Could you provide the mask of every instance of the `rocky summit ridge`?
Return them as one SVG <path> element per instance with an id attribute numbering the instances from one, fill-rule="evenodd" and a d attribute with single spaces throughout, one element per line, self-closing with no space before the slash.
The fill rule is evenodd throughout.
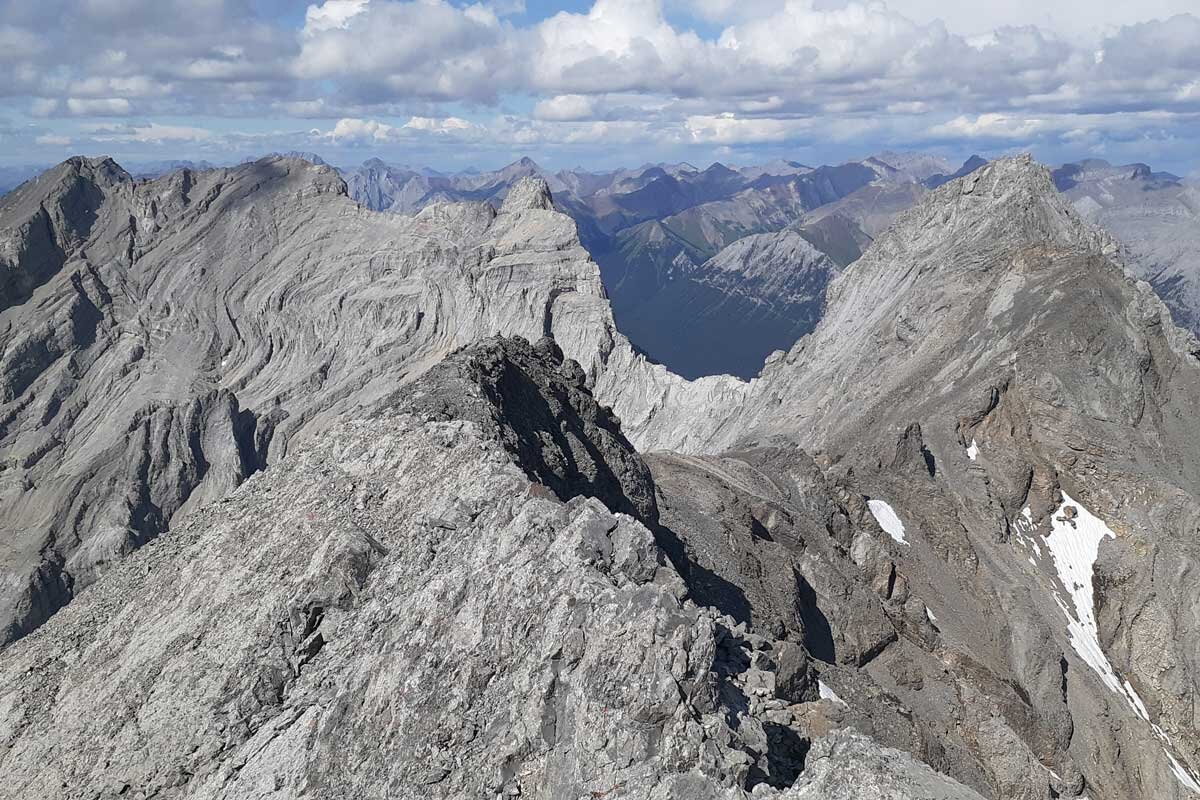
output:
<path id="1" fill-rule="evenodd" d="M 503 204 L 431 204 L 410 217 L 362 209 L 333 170 L 282 156 L 237 167 L 137 181 L 110 161 L 74 159 L 0 200 L 0 269 L 9 277 L 0 314 L 0 493 L 7 644 L 0 652 L 0 797 L 214 797 L 874 798 L 1188 798 L 1200 794 L 1197 724 L 1200 514 L 1199 348 L 1148 287 L 1121 269 L 1122 251 L 1061 198 L 1046 170 L 1025 157 L 994 162 L 933 189 L 828 285 L 817 327 L 748 382 L 720 376 L 688 381 L 639 355 L 616 329 L 595 264 L 538 176 L 508 187 Z M 809 253 L 790 231 L 770 243 Z"/>
<path id="2" fill-rule="evenodd" d="M 757 636 L 714 609 L 697 606 L 644 523 L 571 488 L 593 485 L 596 467 L 628 476 L 600 495 L 654 523 L 648 471 L 583 385 L 579 365 L 564 361 L 555 344 L 496 339 L 461 351 L 416 383 L 411 397 L 339 423 L 246 482 L 236 494 L 197 511 L 180 527 L 136 552 L 44 626 L 0 654 L 10 746 L 2 757 L 6 788 L 23 796 L 426 798 L 514 796 L 568 797 L 729 798 L 753 796 L 802 798 L 866 784 L 845 762 L 867 757 L 892 791 L 966 800 L 979 796 L 904 755 L 847 732 L 833 736 L 813 756 L 827 763 L 797 784 L 808 746 L 800 720 L 829 713 L 836 701 L 822 698 L 802 648 Z M 559 440 L 544 418 L 511 419 L 504 411 L 532 395 L 559 399 L 553 421 L 583 435 Z M 541 433 L 540 448 L 513 445 Z M 592 452 L 589 464 L 576 461 L 581 447 Z"/>

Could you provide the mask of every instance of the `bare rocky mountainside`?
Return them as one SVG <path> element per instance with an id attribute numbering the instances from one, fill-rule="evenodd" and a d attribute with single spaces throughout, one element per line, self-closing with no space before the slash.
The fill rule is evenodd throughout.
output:
<path id="1" fill-rule="evenodd" d="M 527 157 L 495 172 L 443 175 L 373 160 L 345 173 L 351 196 L 370 209 L 410 214 L 430 203 L 457 200 L 500 202 L 516 180 L 538 176 L 552 189 L 556 207 L 576 221 L 583 244 L 598 264 L 619 325 L 638 349 L 687 378 L 723 373 L 752 378 L 772 351 L 788 348 L 818 320 L 830 269 L 811 254 L 795 260 L 796 233 L 840 268 L 856 260 L 873 237 L 887 227 L 894 215 L 916 203 L 930 187 L 967 173 L 983 162 L 975 157 L 956 172 L 945 161 L 917 154 L 884 153 L 858 162 L 814 168 L 783 160 L 737 171 L 718 163 L 702 170 L 687 164 L 655 165 L 604 173 L 564 170 L 550 174 Z M 779 245 L 755 245 L 749 257 L 747 237 L 779 233 Z M 762 280 L 763 269 L 780 275 L 775 281 L 793 287 L 776 294 Z M 683 341 L 675 333 L 684 326 L 694 335 Z"/>
<path id="2" fill-rule="evenodd" d="M 553 341 L 493 340 L 458 353 L 371 414 L 351 415 L 131 557 L 44 626 L 0 655 L 8 742 L 2 766 L 6 786 L 26 796 L 454 798 L 508 796 L 562 797 L 735 798 L 756 785 L 755 797 L 773 797 L 791 783 L 787 797 L 850 796 L 879 780 L 903 795 L 974 799 L 976 794 L 905 755 L 844 729 L 810 750 L 809 729 L 832 730 L 839 702 L 821 698 L 819 678 L 802 646 L 748 632 L 745 624 L 689 600 L 687 586 L 655 543 L 656 509 L 650 475 L 607 411 L 592 400 L 579 365 L 565 361 Z M 821 766 L 797 779 L 807 757 Z"/>
<path id="3" fill-rule="evenodd" d="M 944 652 L 923 669 L 916 654 L 871 656 L 866 668 L 917 715 L 930 689 L 953 675 L 942 696 L 970 697 L 966 686 L 982 677 L 1019 689 L 1020 702 L 977 721 L 1014 747 L 984 769 L 1001 797 L 1046 796 L 1033 786 L 1040 768 L 1053 791 L 1072 796 L 1054 781 L 1083 773 L 1090 797 L 1187 796 L 1195 787 L 1198 742 L 1195 699 L 1200 680 L 1200 592 L 1190 578 L 1200 565 L 1200 440 L 1195 423 L 1200 407 L 1200 342 L 1174 326 L 1162 301 L 1112 260 L 1121 250 L 1110 236 L 1088 225 L 1055 190 L 1047 170 L 1021 159 L 997 162 L 939 189 L 907 213 L 830 287 L 827 311 L 817 328 L 748 385 L 722 378 L 664 388 L 652 399 L 639 398 L 616 406 L 633 441 L 646 448 L 759 453 L 781 445 L 802 447 L 892 534 L 891 564 L 878 583 L 924 601 L 941 638 L 971 663 L 947 672 Z M 951 729 L 969 729 L 978 701 L 946 720 Z M 902 646 L 936 653 L 917 638 L 901 637 Z M 835 658 L 837 631 L 855 627 L 831 620 Z M 779 482 L 770 471 L 750 486 Z M 738 563 L 731 554 L 710 564 Z M 748 538 L 756 524 L 743 521 Z"/>
<path id="4" fill-rule="evenodd" d="M 888 228 L 896 215 L 918 203 L 929 190 L 971 173 L 988 162 L 975 154 L 958 167 L 927 154 L 884 152 L 857 162 L 813 168 L 784 160 L 733 171 L 717 163 L 705 171 L 688 165 L 658 165 L 605 173 L 565 170 L 550 174 L 528 158 L 491 173 L 448 175 L 371 160 L 346 174 L 351 196 L 372 209 L 411 214 L 430 202 L 453 200 L 500 201 L 514 181 L 527 176 L 543 177 L 554 192 L 557 207 L 577 221 L 583 244 L 598 262 L 619 324 L 639 349 L 686 377 L 727 373 L 748 379 L 758 374 L 766 357 L 776 349 L 786 350 L 814 325 L 780 325 L 773 311 L 813 321 L 811 305 L 777 308 L 778 298 L 758 293 L 753 274 L 743 281 L 727 269 L 720 289 L 696 277 L 717 254 L 727 266 L 740 256 L 722 252 L 748 236 L 794 230 L 842 269 L 857 259 L 873 238 Z M 1124 245 L 1127 265 L 1165 300 L 1177 323 L 1200 334 L 1200 281 L 1200 207 L 1195 182 L 1139 164 L 1117 166 L 1095 158 L 1055 168 L 1053 181 L 1082 215 L 1114 235 Z M 666 333 L 682 323 L 695 332 L 694 346 Z M 795 262 L 780 257 L 771 270 L 787 273 Z M 713 353 L 712 341 L 733 342 L 727 352 Z"/>
<path id="5" fill-rule="evenodd" d="M 274 158 L 227 170 L 176 173 L 154 181 L 134 181 L 112 161 L 71 160 L 0 200 L 3 282 L 0 292 L 0 544 L 6 577 L 0 589 L 0 640 L 10 641 L 38 625 L 96 576 L 103 566 L 162 532 L 178 514 L 228 493 L 249 475 L 281 457 L 296 436 L 318 430 L 346 410 L 371 405 L 463 344 L 499 331 L 533 338 L 550 333 L 594 372 L 612 344 L 613 325 L 598 277 L 569 220 L 551 211 L 544 184 L 525 184 L 514 190 L 498 213 L 486 204 L 429 207 L 415 218 L 371 213 L 350 200 L 337 173 L 301 160 Z"/>
<path id="6" fill-rule="evenodd" d="M 1183 800 L 1200 795 L 1200 426 L 1200 345 L 1123 265 L 1129 251 L 1080 215 L 1042 167 L 1025 158 L 999 160 L 950 179 L 949 164 L 894 157 L 873 168 L 921 195 L 847 265 L 816 248 L 806 220 L 750 235 L 679 272 L 697 315 L 670 319 L 722 357 L 705 311 L 716 307 L 801 337 L 750 382 L 713 375 L 689 381 L 644 357 L 616 328 L 597 266 L 544 176 L 478 183 L 479 198 L 395 214 L 362 208 L 334 170 L 291 157 L 137 180 L 109 160 L 72 159 L 0 200 L 0 507 L 5 638 L 0 653 L 0 798 L 824 798 Z M 634 191 L 664 178 L 707 187 L 813 175 L 803 165 L 775 164 L 776 175 L 672 167 L 603 179 Z M 564 195 L 579 191 L 580 176 L 558 176 Z"/>

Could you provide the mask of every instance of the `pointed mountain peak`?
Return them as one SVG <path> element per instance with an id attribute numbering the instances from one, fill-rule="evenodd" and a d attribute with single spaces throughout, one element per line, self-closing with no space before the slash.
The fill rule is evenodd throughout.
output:
<path id="1" fill-rule="evenodd" d="M 921 182 L 926 188 L 933 189 L 941 186 L 950 181 L 960 178 L 973 172 L 989 162 L 977 154 L 973 154 L 952 174 L 937 173 L 928 177 Z"/>
<path id="2" fill-rule="evenodd" d="M 52 277 L 89 237 L 107 197 L 120 191 L 120 187 L 133 181 L 132 177 L 110 158 L 87 158 L 78 156 L 69 159 L 18 188 L 0 199 L 0 262 L 0 271 L 5 277 L 0 283 L 0 312 L 28 300 L 34 291 Z"/>
<path id="3" fill-rule="evenodd" d="M 1111 237 L 1084 221 L 1056 189 L 1050 170 L 1024 154 L 990 162 L 967 174 L 935 189 L 918 205 L 897 217 L 891 229 L 879 237 L 876 244 L 884 254 L 891 251 L 937 253 L 1009 253 L 1025 246 L 1047 246 L 1079 249 L 1109 256 L 1117 252 L 1117 245 Z M 954 258 L 944 262 L 951 266 Z"/>
<path id="4" fill-rule="evenodd" d="M 957 172 L 954 177 L 960 177 L 974 171 L 988 163 L 987 159 L 985 159 L 977 154 L 974 154 L 967 158 Z"/>
<path id="5" fill-rule="evenodd" d="M 94 211 L 106 191 L 134 179 L 110 157 L 91 158 L 80 156 L 74 156 L 26 182 L 0 199 L 0 206 L 16 218 L 25 218 L 35 213 L 41 204 L 62 202 L 69 209 L 90 209 Z M 80 197 L 87 198 L 86 202 L 78 201 Z"/>
<path id="6" fill-rule="evenodd" d="M 500 169 L 499 172 L 505 174 L 540 172 L 541 168 L 534 160 L 527 156 L 524 156 L 517 160 Z"/>
<path id="7" fill-rule="evenodd" d="M 538 177 L 526 177 L 514 184 L 508 193 L 501 208 L 501 213 L 510 213 L 533 209 L 548 210 L 553 208 L 553 201 L 550 189 L 545 179 Z"/>
<path id="8" fill-rule="evenodd" d="M 1031 181 L 1037 184 L 1043 184 L 1050 190 L 1050 173 L 1049 169 L 1035 161 L 1030 153 L 1023 153 L 1018 155 L 999 159 L 991 162 L 989 167 L 978 171 L 978 178 L 986 182 L 990 180 L 995 183 L 1021 181 Z M 965 188 L 963 193 L 970 193 L 970 188 Z M 973 185 L 976 181 L 967 181 L 966 184 Z"/>
<path id="9" fill-rule="evenodd" d="M 82 156 L 75 156 L 64 161 L 54 172 L 65 174 L 78 175 L 102 185 L 110 185 L 131 180 L 131 176 L 111 157 L 103 156 L 91 158 Z"/>

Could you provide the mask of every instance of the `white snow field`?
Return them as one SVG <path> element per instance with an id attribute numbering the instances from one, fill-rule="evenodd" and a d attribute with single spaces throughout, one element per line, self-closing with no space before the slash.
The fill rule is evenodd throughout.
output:
<path id="1" fill-rule="evenodd" d="M 902 522 L 894 510 L 889 504 L 882 500 L 870 499 L 868 505 L 871 512 L 883 530 L 899 543 L 908 545 L 905 535 L 905 528 Z"/>
<path id="2" fill-rule="evenodd" d="M 1070 597 L 1070 607 L 1057 590 L 1053 597 L 1066 616 L 1070 643 L 1080 657 L 1095 671 L 1110 690 L 1125 698 L 1137 716 L 1150 723 L 1147 707 L 1130 683 L 1119 678 L 1100 645 L 1094 611 L 1093 575 L 1100 544 L 1106 538 L 1116 538 L 1114 533 L 1104 522 L 1063 492 L 1063 502 L 1052 516 L 1052 532 L 1045 540 L 1052 557 L 1060 580 Z M 1164 745 L 1164 752 L 1177 779 L 1187 789 L 1200 794 L 1200 784 Z M 1168 746 L 1169 738 L 1155 725 L 1156 735 Z M 1070 505 L 1076 509 L 1075 518 L 1067 519 L 1065 511 Z"/>

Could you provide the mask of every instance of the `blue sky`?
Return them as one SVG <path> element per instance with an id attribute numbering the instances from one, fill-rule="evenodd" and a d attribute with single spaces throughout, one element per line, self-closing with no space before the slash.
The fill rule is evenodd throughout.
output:
<path id="1" fill-rule="evenodd" d="M 498 0 L 478 3 L 430 0 L 0 0 L 0 107 L 0 165 L 52 163 L 72 154 L 110 154 L 127 163 L 184 158 L 226 162 L 274 150 L 311 150 L 340 165 L 372 157 L 445 169 L 496 167 L 527 154 L 547 166 L 609 167 L 654 161 L 751 163 L 781 157 L 807 162 L 834 162 L 888 149 L 933 151 L 953 159 L 1030 149 L 1048 163 L 1096 156 L 1190 174 L 1200 167 L 1200 0 L 1148 0 L 1106 9 L 1089 0 L 888 0 Z"/>

